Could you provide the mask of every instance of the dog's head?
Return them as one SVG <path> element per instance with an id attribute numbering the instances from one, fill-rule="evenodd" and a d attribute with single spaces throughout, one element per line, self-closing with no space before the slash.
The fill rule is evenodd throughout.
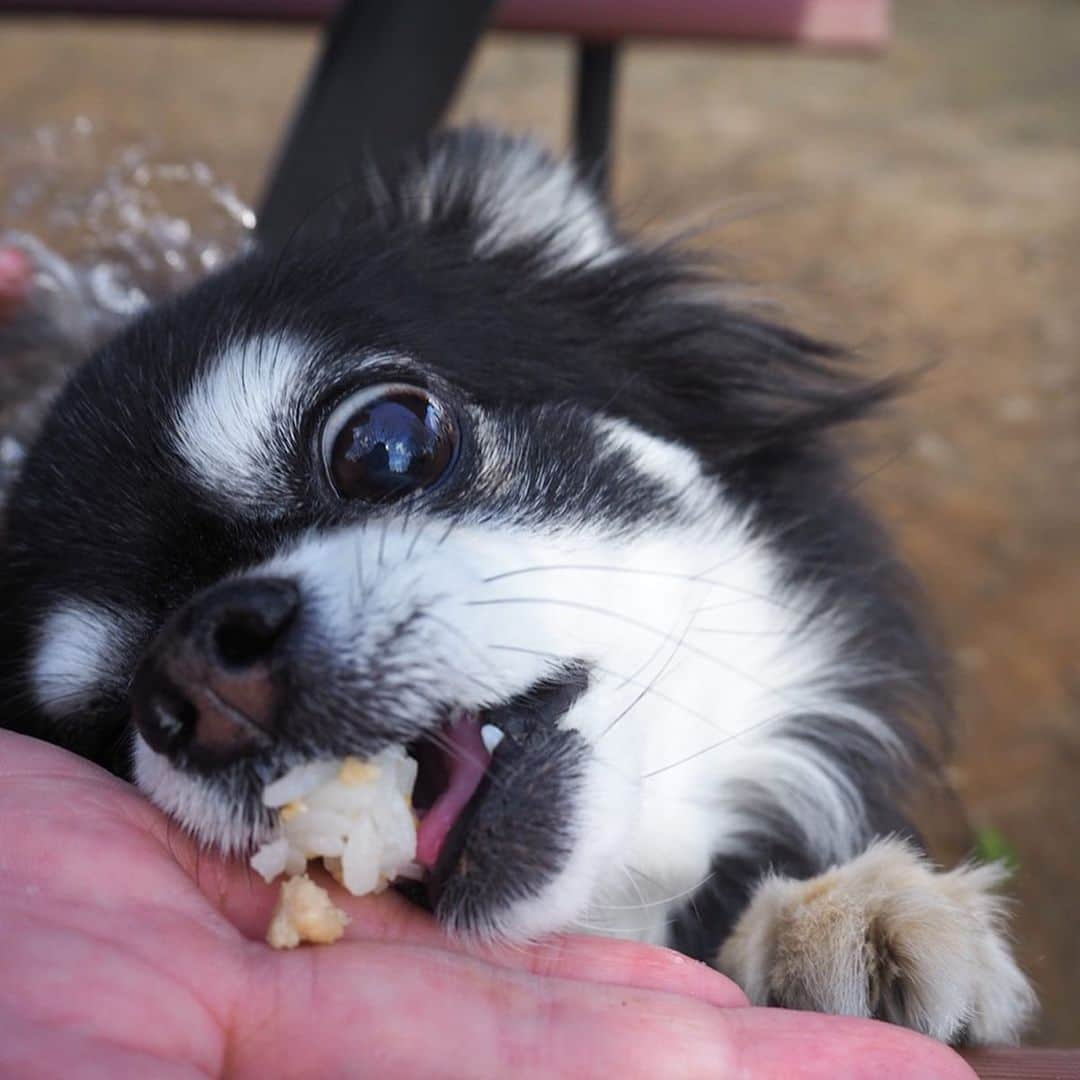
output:
<path id="1" fill-rule="evenodd" d="M 728 774 L 759 788 L 828 759 L 819 743 L 759 756 L 769 724 L 820 708 L 867 655 L 877 549 L 863 536 L 822 433 L 863 410 L 878 394 L 838 375 L 827 349 L 715 301 L 685 260 L 622 237 L 586 186 L 530 144 L 474 133 L 440 137 L 387 187 L 368 194 L 338 240 L 271 258 L 256 254 L 139 320 L 81 367 L 59 398 L 24 468 L 10 506 L 4 563 L 5 721 L 128 771 L 149 796 L 206 842 L 240 853 L 269 829 L 260 788 L 293 764 L 407 743 L 420 761 L 421 848 L 442 918 L 461 929 L 528 936 L 582 918 L 604 882 L 632 872 L 674 883 L 701 872 L 731 819 L 721 783 Z M 815 819 L 815 829 L 843 829 L 840 804 Z M 873 730 L 870 713 L 845 704 L 853 729 Z M 888 609 L 871 617 L 890 631 Z"/>

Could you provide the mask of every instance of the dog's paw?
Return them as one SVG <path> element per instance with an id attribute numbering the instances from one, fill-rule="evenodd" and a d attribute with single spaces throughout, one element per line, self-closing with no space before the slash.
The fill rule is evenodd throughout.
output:
<path id="1" fill-rule="evenodd" d="M 969 866 L 938 873 L 904 841 L 893 838 L 878 841 L 856 859 L 805 882 L 772 876 L 764 878 L 717 958 L 717 967 L 740 984 L 753 1002 L 839 1014 L 874 1017 L 912 1028 L 944 1041 L 979 1044 L 1015 1042 L 1035 1009 L 1035 994 L 1014 960 L 1005 932 L 1004 901 L 993 892 L 1007 874 L 999 865 Z"/>

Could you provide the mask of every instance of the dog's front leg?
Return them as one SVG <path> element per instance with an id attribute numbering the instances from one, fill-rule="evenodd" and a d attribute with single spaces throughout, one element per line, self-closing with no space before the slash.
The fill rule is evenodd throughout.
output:
<path id="1" fill-rule="evenodd" d="M 939 873 L 906 842 L 892 838 L 878 840 L 857 858 L 806 881 L 768 875 L 759 883 L 748 905 L 716 957 L 717 967 L 740 984 L 754 1003 L 881 1019 L 907 1026 L 949 1043 L 1014 1043 L 1035 1010 L 1035 994 L 1014 960 L 1005 931 L 1004 901 L 993 892 L 1006 875 L 1000 865 L 970 866 Z"/>

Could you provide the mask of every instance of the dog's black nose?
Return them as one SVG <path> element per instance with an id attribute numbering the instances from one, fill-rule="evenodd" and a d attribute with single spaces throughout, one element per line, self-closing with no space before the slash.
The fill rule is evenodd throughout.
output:
<path id="1" fill-rule="evenodd" d="M 195 596 L 168 621 L 142 659 L 135 676 L 132 694 L 134 723 L 152 749 L 171 756 L 180 753 L 203 764 L 223 764 L 271 741 L 284 690 L 289 636 L 299 607 L 298 587 L 288 580 L 262 578 L 218 584 Z"/>

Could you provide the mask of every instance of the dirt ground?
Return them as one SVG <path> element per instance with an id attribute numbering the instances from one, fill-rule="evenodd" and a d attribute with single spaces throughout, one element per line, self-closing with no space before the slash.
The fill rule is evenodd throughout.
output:
<path id="1" fill-rule="evenodd" d="M 928 803 L 922 815 L 942 860 L 967 851 L 972 830 L 997 829 L 1018 856 L 1016 933 L 1023 961 L 1038 983 L 1045 1010 L 1036 1042 L 1080 1045 L 1080 908 L 1076 900 L 1080 846 L 1080 499 L 1080 308 L 1080 3 L 1069 0 L 899 0 L 890 52 L 876 60 L 810 57 L 779 51 L 635 43 L 624 56 L 618 137 L 616 197 L 630 219 L 652 230 L 703 228 L 699 241 L 722 255 L 729 270 L 781 305 L 802 325 L 863 348 L 883 369 L 931 368 L 914 393 L 872 430 L 863 488 L 894 524 L 903 548 L 923 579 L 956 658 L 962 738 L 954 775 L 963 804 Z M 0 24 L 0 134 L 88 115 L 116 144 L 153 135 L 174 159 L 200 158 L 253 200 L 316 43 L 312 30 L 250 26 L 1 19 Z M 564 142 L 572 55 L 562 41 L 494 36 L 483 47 L 454 115 L 536 132 L 557 146 Z"/>

